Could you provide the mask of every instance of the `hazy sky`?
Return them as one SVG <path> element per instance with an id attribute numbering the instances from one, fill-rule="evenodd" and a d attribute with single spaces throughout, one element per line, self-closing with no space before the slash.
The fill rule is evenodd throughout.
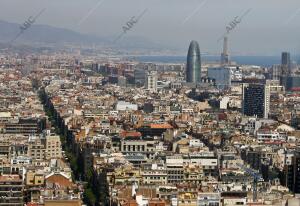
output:
<path id="1" fill-rule="evenodd" d="M 237 16 L 242 15 L 247 9 L 252 8 L 252 11 L 248 14 L 231 34 L 229 38 L 231 53 L 260 54 L 277 54 L 284 50 L 294 53 L 300 53 L 300 0 L 0 0 L 0 20 L 19 23 L 24 22 L 29 16 L 37 14 L 41 9 L 46 8 L 45 12 L 37 21 L 38 24 L 45 24 L 53 26 L 71 29 L 76 31 L 105 37 L 109 36 L 116 37 L 122 30 L 122 26 L 133 16 L 137 16 L 148 8 L 147 12 L 140 20 L 126 35 L 141 36 L 146 38 L 152 41 L 163 45 L 181 48 L 187 50 L 189 42 L 194 39 L 198 41 L 203 52 L 221 52 L 222 42 L 217 42 L 217 40 L 225 31 L 225 26 Z"/>

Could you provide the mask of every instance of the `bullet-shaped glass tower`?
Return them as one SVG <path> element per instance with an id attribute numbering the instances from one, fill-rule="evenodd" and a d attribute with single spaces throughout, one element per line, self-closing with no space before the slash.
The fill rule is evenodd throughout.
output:
<path id="1" fill-rule="evenodd" d="M 201 63 L 200 50 L 199 45 L 197 41 L 192 41 L 190 44 L 187 57 L 186 79 L 187 82 L 192 83 L 200 83 L 201 81 Z"/>

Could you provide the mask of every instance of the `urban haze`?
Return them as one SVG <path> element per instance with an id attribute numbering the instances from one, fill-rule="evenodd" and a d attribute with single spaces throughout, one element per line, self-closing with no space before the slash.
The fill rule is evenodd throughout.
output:
<path id="1" fill-rule="evenodd" d="M 300 0 L 84 0 L 0 0 L 0 206 L 241 206 L 260 206 L 264 205 L 281 206 L 300 206 L 300 68 L 299 64 Z"/>

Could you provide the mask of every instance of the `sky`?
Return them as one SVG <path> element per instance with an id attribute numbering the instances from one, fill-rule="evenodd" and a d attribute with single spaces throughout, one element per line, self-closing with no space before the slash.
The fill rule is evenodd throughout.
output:
<path id="1" fill-rule="evenodd" d="M 232 54 L 273 55 L 280 54 L 281 51 L 289 51 L 295 55 L 300 53 L 300 0 L 25 0 L 0 0 L 0 20 L 22 24 L 29 16 L 33 16 L 46 7 L 46 11 L 37 19 L 37 24 L 43 24 L 57 27 L 70 29 L 78 32 L 95 35 L 101 37 L 117 37 L 122 31 L 122 27 L 134 16 L 138 16 L 146 9 L 148 10 L 142 17 L 125 35 L 142 37 L 163 46 L 167 49 L 176 48 L 187 51 L 190 40 L 195 40 L 199 42 L 201 52 L 218 53 L 222 51 L 222 42 L 217 40 L 224 34 L 226 26 L 237 16 L 240 16 L 249 9 L 251 10 L 229 35 L 229 49 Z"/>

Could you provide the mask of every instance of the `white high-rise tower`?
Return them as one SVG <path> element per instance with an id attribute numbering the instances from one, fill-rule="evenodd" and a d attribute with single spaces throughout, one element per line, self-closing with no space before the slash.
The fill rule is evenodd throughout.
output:
<path id="1" fill-rule="evenodd" d="M 157 82 L 158 78 L 157 74 L 158 75 L 156 71 L 151 71 L 147 73 L 146 76 L 146 86 L 145 84 L 146 89 L 151 91 L 153 92 L 157 92 Z"/>

